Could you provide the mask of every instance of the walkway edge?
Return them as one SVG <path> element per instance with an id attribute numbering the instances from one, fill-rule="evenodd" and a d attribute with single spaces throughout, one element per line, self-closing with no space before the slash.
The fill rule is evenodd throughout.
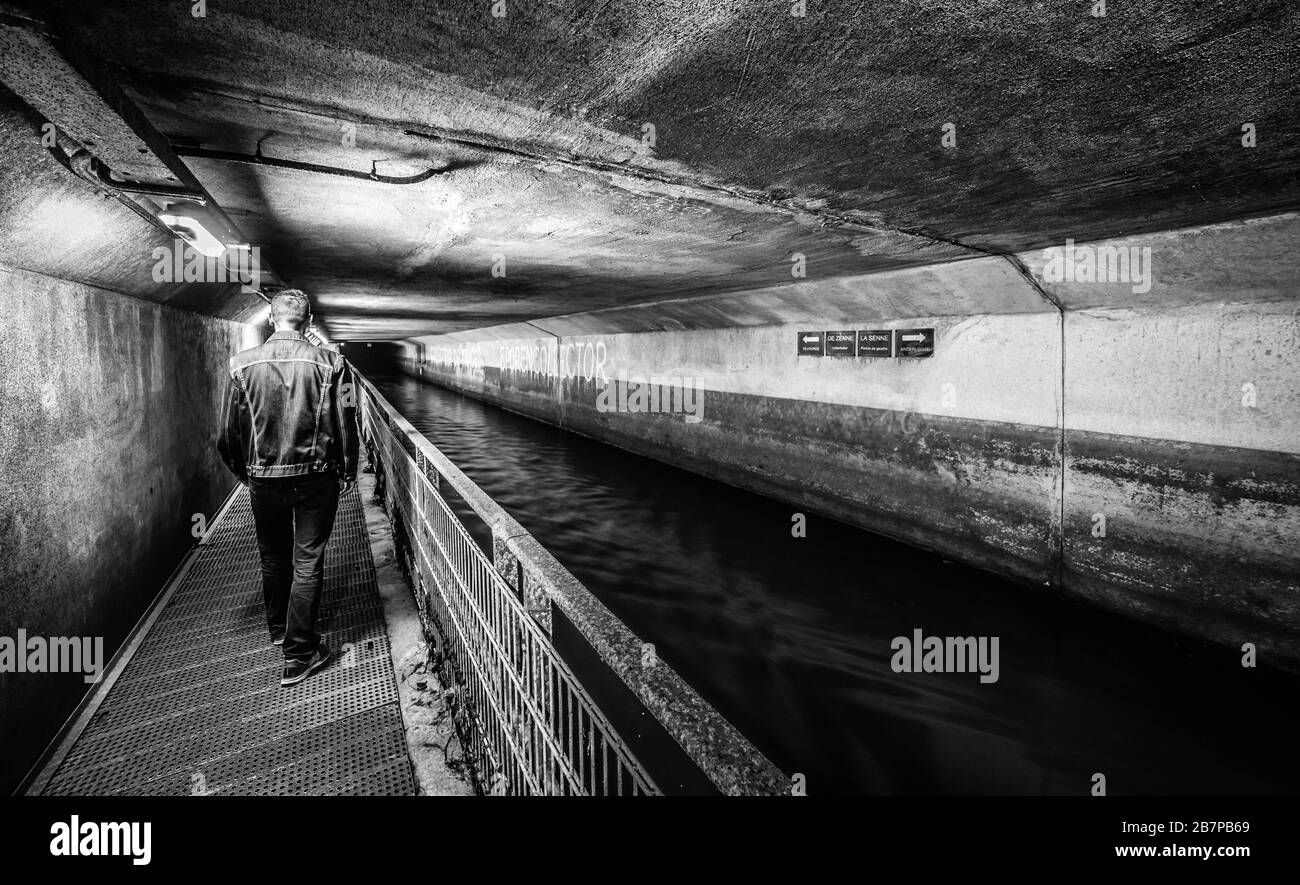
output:
<path id="1" fill-rule="evenodd" d="M 439 676 L 429 665 L 429 651 L 413 588 L 395 556 L 391 521 L 375 498 L 376 484 L 374 474 L 360 473 L 358 483 L 366 529 L 375 570 L 376 585 L 389 642 L 389 653 L 397 688 L 407 750 L 415 782 L 420 796 L 475 796 L 474 786 L 448 763 L 446 749 L 454 742 L 459 751 L 460 744 Z"/>
<path id="2" fill-rule="evenodd" d="M 92 685 L 20 784 L 14 795 L 41 795 L 105 699 L 196 560 L 200 551 L 235 502 L 240 486 L 236 485 L 228 494 L 203 536 L 186 554 L 114 654 L 102 678 Z"/>

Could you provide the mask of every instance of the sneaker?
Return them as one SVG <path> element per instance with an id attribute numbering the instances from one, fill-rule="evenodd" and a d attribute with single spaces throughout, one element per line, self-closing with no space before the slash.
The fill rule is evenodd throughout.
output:
<path id="1" fill-rule="evenodd" d="M 272 642 L 273 646 L 282 646 L 285 640 L 285 631 L 271 632 Z"/>
<path id="2" fill-rule="evenodd" d="M 288 686 L 296 684 L 304 680 L 313 673 L 325 666 L 331 658 L 331 653 L 323 638 L 313 655 L 305 661 L 286 661 L 281 680 L 281 686 Z"/>

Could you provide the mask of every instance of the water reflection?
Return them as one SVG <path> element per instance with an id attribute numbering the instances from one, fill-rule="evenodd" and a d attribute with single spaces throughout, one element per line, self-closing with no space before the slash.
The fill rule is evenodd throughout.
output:
<path id="1" fill-rule="evenodd" d="M 791 537 L 791 507 L 507 412 L 402 375 L 372 378 L 392 404 L 503 506 L 640 636 L 785 771 L 806 774 L 809 793 L 1055 793 L 1087 795 L 1094 772 L 1106 773 L 1110 794 L 1295 793 L 1300 787 L 1300 765 L 1288 739 L 1300 679 L 1269 670 L 1242 670 L 1236 654 L 1165 634 L 1054 596 L 1047 589 L 1016 585 L 809 513 L 807 538 Z M 1000 679 L 983 685 L 976 674 L 901 674 L 892 672 L 890 641 L 919 627 L 928 635 L 1000 636 Z"/>

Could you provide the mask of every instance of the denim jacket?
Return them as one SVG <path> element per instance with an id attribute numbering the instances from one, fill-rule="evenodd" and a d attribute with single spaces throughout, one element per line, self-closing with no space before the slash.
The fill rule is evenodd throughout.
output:
<path id="1" fill-rule="evenodd" d="M 291 477 L 335 471 L 340 479 L 352 481 L 356 478 L 359 450 L 356 405 L 359 393 L 349 363 L 338 353 L 314 346 L 299 332 L 277 331 L 264 344 L 231 356 L 221 433 L 216 446 L 224 462 L 242 483 L 251 478 Z"/>

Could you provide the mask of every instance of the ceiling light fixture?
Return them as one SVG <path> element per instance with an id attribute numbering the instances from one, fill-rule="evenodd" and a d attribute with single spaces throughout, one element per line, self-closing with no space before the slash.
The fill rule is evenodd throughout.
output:
<path id="1" fill-rule="evenodd" d="M 182 216 L 167 214 L 159 214 L 159 219 L 174 233 L 188 243 L 199 252 L 209 258 L 216 258 L 226 251 L 226 246 L 212 234 L 197 220 L 189 216 Z"/>

